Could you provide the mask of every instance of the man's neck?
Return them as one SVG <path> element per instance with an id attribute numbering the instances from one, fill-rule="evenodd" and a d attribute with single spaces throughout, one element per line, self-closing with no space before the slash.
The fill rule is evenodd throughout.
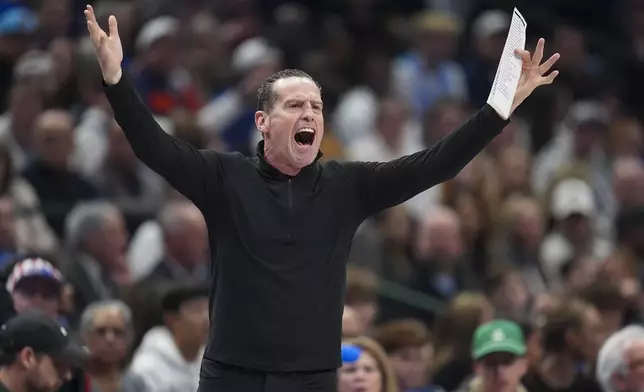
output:
<path id="1" fill-rule="evenodd" d="M 507 385 L 503 389 L 499 390 L 498 388 L 494 387 L 490 388 L 490 387 L 484 385 L 481 378 L 477 377 L 471 382 L 469 390 L 471 392 L 525 392 L 525 388 L 520 384 L 514 387 Z"/>
<path id="2" fill-rule="evenodd" d="M 288 164 L 280 162 L 280 160 L 274 149 L 272 149 L 265 141 L 264 146 L 264 157 L 267 162 L 276 169 L 282 173 L 289 176 L 295 176 L 300 172 L 301 168 L 294 167 Z"/>
<path id="3" fill-rule="evenodd" d="M 101 391 L 108 392 L 115 392 L 120 390 L 122 381 L 122 373 L 118 366 L 114 366 L 103 364 L 99 365 L 97 364 L 87 371 L 93 380 L 98 386 Z"/>
<path id="4" fill-rule="evenodd" d="M 118 364 L 106 363 L 102 362 L 100 363 L 96 362 L 92 362 L 87 368 L 87 372 L 94 378 L 98 380 L 111 380 L 120 377 L 121 372 Z"/>
<path id="5" fill-rule="evenodd" d="M 558 389 L 568 387 L 574 383 L 577 373 L 577 365 L 574 360 L 563 354 L 548 354 L 544 359 L 539 366 L 539 372 L 544 382 L 545 382 L 552 387 Z"/>
<path id="6" fill-rule="evenodd" d="M 3 368 L 0 372 L 0 382 L 8 391 L 13 392 L 26 392 L 23 383 L 19 377 L 14 376 L 10 374 L 6 368 Z M 0 387 L 0 391 L 3 391 L 2 387 Z"/>
<path id="7" fill-rule="evenodd" d="M 176 346 L 184 360 L 189 363 L 194 362 L 198 358 L 201 347 L 196 347 L 191 344 L 187 344 L 182 342 L 180 338 L 175 335 L 173 338 Z"/>

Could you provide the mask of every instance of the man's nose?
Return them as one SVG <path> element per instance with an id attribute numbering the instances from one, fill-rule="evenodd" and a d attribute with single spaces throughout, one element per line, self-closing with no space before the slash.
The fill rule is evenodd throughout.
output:
<path id="1" fill-rule="evenodd" d="M 313 121 L 314 116 L 314 112 L 311 104 L 309 103 L 307 103 L 304 107 L 304 113 L 302 117 L 303 120 L 308 121 Z"/>
<path id="2" fill-rule="evenodd" d="M 110 343 L 115 341 L 116 339 L 115 332 L 111 330 L 110 330 L 106 332 L 105 336 L 105 340 Z"/>
<path id="3" fill-rule="evenodd" d="M 308 122 L 312 122 L 313 120 L 313 115 L 312 111 L 308 110 L 303 114 L 302 119 L 303 121 Z"/>

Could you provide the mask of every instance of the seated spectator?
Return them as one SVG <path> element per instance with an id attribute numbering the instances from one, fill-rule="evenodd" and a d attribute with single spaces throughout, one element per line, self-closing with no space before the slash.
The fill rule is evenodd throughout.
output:
<path id="1" fill-rule="evenodd" d="M 133 337 L 132 314 L 128 306 L 121 301 L 99 301 L 90 305 L 84 310 L 81 318 L 80 333 L 91 354 L 91 359 L 86 370 L 86 377 L 88 378 L 91 391 L 132 392 L 147 392 L 146 385 L 140 377 L 130 372 L 123 370 Z"/>
<path id="2" fill-rule="evenodd" d="M 501 220 L 497 258 L 511 262 L 519 269 L 531 294 L 536 295 L 544 293 L 550 286 L 542 264 L 541 247 L 546 231 L 545 218 L 542 207 L 537 200 L 533 198 L 515 195 L 507 199 L 501 206 L 501 210 L 504 215 Z"/>
<path id="3" fill-rule="evenodd" d="M 142 97 L 153 113 L 157 115 L 168 116 L 173 109 L 182 108 L 195 112 L 203 105 L 202 97 L 185 69 L 179 64 L 178 41 L 181 24 L 179 20 L 170 16 L 159 16 L 148 20 L 141 28 L 135 41 L 138 62 L 136 64 L 138 69 L 133 70 L 136 86 Z"/>
<path id="4" fill-rule="evenodd" d="M 282 63 L 282 54 L 280 50 L 271 46 L 267 40 L 262 37 L 250 37 L 236 46 L 231 55 L 231 63 L 233 74 L 233 82 L 198 112 L 198 124 L 209 135 L 216 135 L 228 151 L 237 151 L 247 155 L 254 155 L 258 140 L 256 142 L 254 137 L 259 137 L 254 121 L 254 117 L 257 107 L 257 91 L 263 80 L 272 73 L 278 71 Z"/>
<path id="5" fill-rule="evenodd" d="M 63 282 L 63 278 L 59 270 L 51 263 L 35 256 L 19 258 L 5 267 L 2 280 L 3 286 L 0 290 L 0 302 L 2 306 L 0 312 L 0 324 L 15 316 L 31 311 L 37 311 L 57 321 L 61 326 L 69 327 L 69 322 L 67 316 L 68 310 L 66 304 L 67 293 L 71 287 Z M 77 392 L 82 385 L 83 376 L 82 372 L 74 370 L 69 381 L 60 388 L 58 392 Z"/>
<path id="6" fill-rule="evenodd" d="M 556 229 L 546 237 L 542 245 L 543 266 L 550 282 L 561 282 L 560 270 L 563 264 L 571 258 L 582 256 L 589 256 L 601 261 L 610 254 L 611 248 L 610 243 L 598 237 L 594 230 L 593 220 L 598 214 L 595 198 L 592 188 L 582 180 L 570 178 L 562 181 L 555 186 L 552 192 L 551 205 L 551 213 L 556 222 Z"/>
<path id="7" fill-rule="evenodd" d="M 420 392 L 434 392 L 439 390 L 429 382 L 429 377 L 433 364 L 433 356 L 434 352 L 429 330 L 422 322 L 412 319 L 402 319 L 398 321 L 390 321 L 379 326 L 374 333 L 375 340 L 382 346 L 386 353 L 396 376 L 398 385 L 401 391 Z"/>
<path id="8" fill-rule="evenodd" d="M 190 201 L 175 201 L 165 206 L 159 215 L 159 222 L 162 228 L 165 254 L 148 276 L 143 280 L 149 282 L 162 280 L 178 281 L 187 280 L 198 281 L 202 283 L 210 282 L 208 244 L 208 235 L 205 221 L 200 211 Z"/>
<path id="9" fill-rule="evenodd" d="M 9 147 L 4 144 L 0 144 L 0 194 L 8 196 L 11 201 L 11 209 L 14 220 L 15 244 L 16 248 L 25 251 L 52 254 L 56 252 L 58 247 L 57 238 L 40 210 L 40 201 L 35 190 L 30 183 L 26 181 L 15 172 L 14 164 L 10 152 Z"/>
<path id="10" fill-rule="evenodd" d="M 92 302 L 100 300 L 119 299 L 131 282 L 128 266 L 125 260 L 125 250 L 127 243 L 127 235 L 123 218 L 119 210 L 111 204 L 106 202 L 94 202 L 78 205 L 70 214 L 66 223 L 66 236 L 68 240 L 69 259 L 64 269 L 64 276 L 75 287 L 75 312 L 74 323 L 78 323 L 78 318 L 83 309 Z"/>
<path id="11" fill-rule="evenodd" d="M 88 351 L 74 342 L 73 337 L 67 330 L 55 321 L 39 312 L 35 311 L 19 315 L 6 322 L 0 332 L 0 345 L 3 349 L 0 353 L 0 387 L 4 391 L 8 391 L 10 387 L 14 391 L 68 391 L 64 383 L 68 383 L 72 378 L 73 371 L 87 363 Z M 15 384 L 22 381 L 24 384 Z"/>
<path id="12" fill-rule="evenodd" d="M 59 237 L 63 237 L 65 218 L 76 203 L 97 198 L 98 193 L 94 186 L 70 168 L 71 158 L 74 151 L 73 137 L 74 123 L 71 115 L 64 111 L 51 110 L 45 112 L 37 119 L 33 135 L 35 154 L 34 159 L 24 171 L 24 177 L 35 189 L 41 201 L 43 213 L 49 224 Z"/>
<path id="13" fill-rule="evenodd" d="M 428 213 L 420 226 L 414 252 L 414 259 L 417 270 L 416 275 L 415 289 L 432 296 L 445 300 L 451 299 L 460 291 L 477 288 L 479 282 L 465 254 L 464 243 L 461 231 L 461 224 L 459 216 L 451 208 L 440 206 Z"/>
<path id="14" fill-rule="evenodd" d="M 475 376 L 465 382 L 458 392 L 522 392 L 533 391 L 521 385 L 521 380 L 526 372 L 528 363 L 526 357 L 527 350 L 522 330 L 518 325 L 510 321 L 497 319 L 482 325 L 475 331 L 473 339 L 472 355 L 475 365 Z"/>
<path id="15" fill-rule="evenodd" d="M 414 35 L 414 47 L 394 62 L 392 86 L 395 92 L 410 105 L 416 117 L 420 117 L 424 111 L 436 104 L 439 99 L 446 97 L 453 97 L 466 98 L 468 94 L 466 77 L 462 67 L 452 59 L 456 52 L 458 41 L 463 29 L 462 20 L 453 14 L 437 11 L 426 11 L 419 14 L 414 18 L 412 26 Z"/>
<path id="16" fill-rule="evenodd" d="M 509 264 L 498 264 L 491 267 L 485 277 L 484 282 L 484 291 L 494 307 L 496 311 L 497 315 L 514 320 L 527 320 L 530 314 L 532 298 L 528 290 L 523 277 L 519 269 Z"/>
<path id="17" fill-rule="evenodd" d="M 95 182 L 103 195 L 111 200 L 124 213 L 129 231 L 133 232 L 143 221 L 154 218 L 157 210 L 162 206 L 166 191 L 166 185 L 160 176 L 140 162 L 133 152 L 123 132 L 116 122 L 112 119 L 109 123 L 107 134 L 107 152 L 101 167 L 98 172 L 94 174 Z"/>
<path id="18" fill-rule="evenodd" d="M 378 292 L 378 277 L 369 270 L 354 266 L 350 266 L 347 271 L 347 279 L 345 297 L 345 305 L 349 306 L 354 309 L 357 313 L 364 331 L 369 332 L 373 327 L 379 311 L 377 294 Z"/>
<path id="19" fill-rule="evenodd" d="M 579 391 L 589 392 L 598 390 L 598 386 L 588 375 L 594 368 L 598 352 L 605 338 L 605 334 L 601 321 L 600 315 L 594 307 L 577 299 L 561 300 L 545 313 L 541 331 L 543 350 L 542 361 L 524 378 L 524 384 L 528 391 L 532 392 L 551 391 Z"/>
<path id="20" fill-rule="evenodd" d="M 33 154 L 32 141 L 32 135 L 35 121 L 42 112 L 45 104 L 43 93 L 39 87 L 29 83 L 14 83 L 9 90 L 8 103 L 9 107 L 0 118 L 0 140 L 2 144 L 7 146 L 13 163 L 17 172 L 22 172 L 31 159 Z"/>
<path id="21" fill-rule="evenodd" d="M 59 321 L 63 325 L 68 326 L 67 322 L 61 314 L 61 296 L 63 285 L 63 277 L 60 271 L 49 262 L 40 258 L 27 258 L 17 262 L 11 269 L 5 284 L 6 291 L 10 294 L 12 303 L 16 314 L 20 314 L 31 310 L 37 310 L 50 317 Z"/>
<path id="22" fill-rule="evenodd" d="M 434 330 L 435 354 L 435 370 L 434 383 L 449 391 L 456 389 L 465 380 L 471 376 L 473 367 L 471 353 L 471 343 L 474 332 L 478 326 L 490 321 L 493 316 L 493 308 L 485 296 L 479 294 L 466 292 L 460 294 L 451 301 L 444 313 L 440 315 L 436 321 Z"/>
<path id="23" fill-rule="evenodd" d="M 372 339 L 365 337 L 360 337 L 347 340 L 343 343 L 342 350 L 342 366 L 339 370 L 338 383 L 338 392 L 352 392 L 356 391 L 369 392 L 399 392 L 394 372 L 382 347 Z"/>
<path id="24" fill-rule="evenodd" d="M 163 325 L 153 328 L 147 332 L 141 344 L 134 354 L 131 366 L 131 372 L 143 378 L 149 390 L 157 392 L 188 391 L 196 391 L 198 386 L 202 355 L 208 335 L 209 327 L 208 290 L 201 286 L 189 284 L 175 286 L 167 291 L 162 300 Z"/>

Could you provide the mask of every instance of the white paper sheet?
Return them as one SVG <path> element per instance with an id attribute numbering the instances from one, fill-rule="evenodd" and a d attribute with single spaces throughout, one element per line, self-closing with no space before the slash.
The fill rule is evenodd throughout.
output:
<path id="1" fill-rule="evenodd" d="M 522 60 L 515 53 L 515 49 L 525 49 L 527 23 L 519 11 L 515 7 L 513 14 L 511 23 L 503 51 L 491 90 L 487 102 L 503 119 L 508 119 L 520 76 L 522 67 Z"/>

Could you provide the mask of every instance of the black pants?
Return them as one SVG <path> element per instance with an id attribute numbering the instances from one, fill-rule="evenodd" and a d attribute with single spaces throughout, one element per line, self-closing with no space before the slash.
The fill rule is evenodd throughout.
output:
<path id="1" fill-rule="evenodd" d="M 300 372 L 284 373 L 255 371 L 225 364 L 203 358 L 198 392 L 337 392 L 337 370 L 314 372 Z"/>

